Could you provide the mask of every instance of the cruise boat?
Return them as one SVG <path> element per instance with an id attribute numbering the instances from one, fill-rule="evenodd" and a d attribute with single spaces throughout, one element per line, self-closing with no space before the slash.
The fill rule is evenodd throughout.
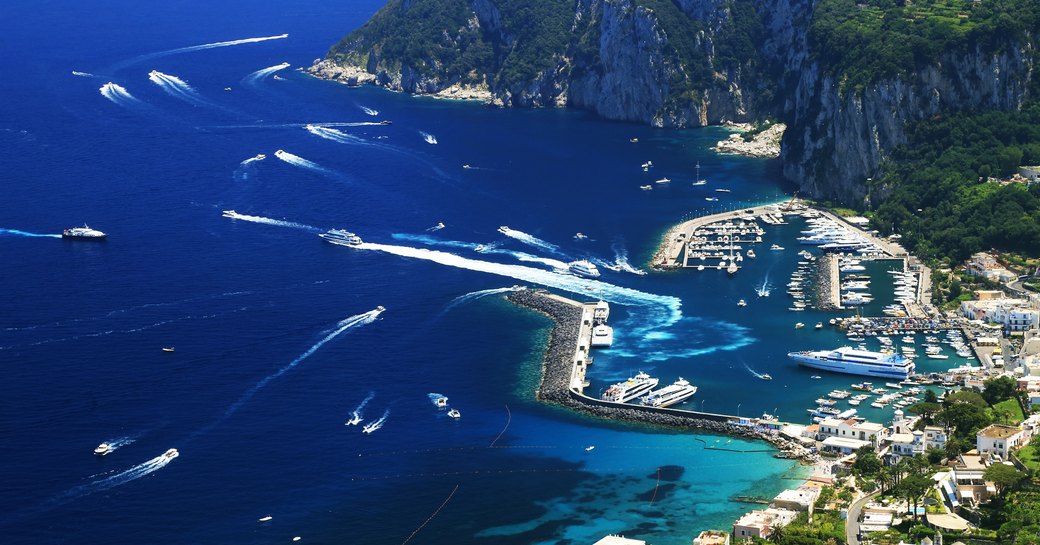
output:
<path id="1" fill-rule="evenodd" d="M 362 244 L 362 240 L 355 234 L 345 230 L 346 229 L 332 229 L 324 233 L 319 234 L 320 237 L 329 242 L 334 244 L 352 246 L 356 246 Z"/>
<path id="2" fill-rule="evenodd" d="M 592 347 L 611 347 L 613 340 L 613 329 L 609 326 L 601 324 L 593 327 L 590 345 Z"/>
<path id="3" fill-rule="evenodd" d="M 609 387 L 602 396 L 602 400 L 623 403 L 639 397 L 648 392 L 658 385 L 659 379 L 651 377 L 645 373 L 641 372 L 624 382 L 617 383 Z"/>
<path id="4" fill-rule="evenodd" d="M 113 450 L 109 444 L 104 442 L 94 449 L 94 454 L 99 456 L 103 456 L 109 454 Z"/>
<path id="5" fill-rule="evenodd" d="M 650 392 L 648 395 L 642 398 L 642 404 L 647 406 L 656 407 L 666 407 L 680 403 L 684 401 L 695 394 L 698 388 L 681 377 L 672 384 L 661 389 Z"/>
<path id="6" fill-rule="evenodd" d="M 862 375 L 876 377 L 905 379 L 914 372 L 915 366 L 913 362 L 903 356 L 863 350 L 858 350 L 847 346 L 832 350 L 792 352 L 787 355 L 803 366 L 817 369 L 849 374 Z"/>
<path id="7" fill-rule="evenodd" d="M 576 275 L 591 278 L 595 278 L 601 276 L 597 266 L 587 260 L 581 260 L 579 261 L 575 261 L 568 264 L 568 270 L 572 273 Z"/>
<path id="8" fill-rule="evenodd" d="M 107 234 L 91 228 L 85 224 L 83 227 L 76 227 L 64 230 L 62 234 L 62 238 L 74 239 L 97 240 L 102 240 L 106 238 Z"/>

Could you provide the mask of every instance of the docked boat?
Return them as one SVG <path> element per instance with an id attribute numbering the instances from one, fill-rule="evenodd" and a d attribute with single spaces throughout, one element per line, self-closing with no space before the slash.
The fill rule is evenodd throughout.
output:
<path id="1" fill-rule="evenodd" d="M 448 416 L 454 419 L 459 419 L 461 416 L 460 412 L 456 409 L 453 408 L 447 412 Z"/>
<path id="2" fill-rule="evenodd" d="M 901 355 L 854 349 L 846 346 L 832 350 L 792 352 L 787 355 L 803 366 L 827 371 L 876 377 L 905 379 L 914 372 L 915 366 L 913 362 Z"/>
<path id="3" fill-rule="evenodd" d="M 586 260 L 573 261 L 575 262 L 568 263 L 568 270 L 575 275 L 590 278 L 595 278 L 600 276 L 600 273 L 596 265 Z"/>
<path id="4" fill-rule="evenodd" d="M 62 238 L 74 239 L 97 240 L 102 240 L 106 238 L 107 234 L 98 230 L 93 229 L 85 224 L 83 227 L 76 227 L 64 230 L 62 234 Z"/>
<path id="5" fill-rule="evenodd" d="M 731 261 L 727 267 L 726 269 L 728 274 L 732 275 L 736 273 L 739 269 L 739 268 L 735 261 Z"/>
<path id="6" fill-rule="evenodd" d="M 641 372 L 634 377 L 628 379 L 627 381 L 614 384 L 607 389 L 601 397 L 603 400 L 622 403 L 635 399 L 645 394 L 657 386 L 659 379 L 650 376 L 645 373 Z"/>
<path id="7" fill-rule="evenodd" d="M 94 454 L 99 456 L 103 456 L 109 454 L 113 449 L 108 443 L 104 442 L 94 449 Z"/>
<path id="8" fill-rule="evenodd" d="M 927 354 L 927 357 L 931 359 L 935 359 L 942 360 L 949 359 L 949 356 L 947 355 L 935 353 L 929 353 L 931 354 Z"/>
<path id="9" fill-rule="evenodd" d="M 604 324 L 600 324 L 593 327 L 590 346 L 594 348 L 599 347 L 611 347 L 613 340 L 613 330 L 611 327 Z"/>
<path id="10" fill-rule="evenodd" d="M 346 229 L 332 229 L 324 233 L 319 234 L 320 237 L 329 242 L 334 244 L 350 246 L 356 246 L 362 244 L 362 240 L 355 234 L 345 230 Z"/>
<path id="11" fill-rule="evenodd" d="M 690 383 L 686 380 L 680 377 L 677 381 L 670 385 L 658 390 L 652 391 L 642 399 L 642 404 L 647 406 L 656 407 L 666 407 L 680 403 L 684 401 L 695 394 L 698 388 Z"/>

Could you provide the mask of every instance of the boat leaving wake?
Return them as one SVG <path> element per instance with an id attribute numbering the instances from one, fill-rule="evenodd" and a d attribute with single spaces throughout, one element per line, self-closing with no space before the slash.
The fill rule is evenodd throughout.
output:
<path id="1" fill-rule="evenodd" d="M 509 237 L 517 240 L 523 243 L 546 251 L 561 257 L 568 258 L 558 246 L 521 231 L 504 226 L 499 228 L 499 232 Z"/>
<path id="2" fill-rule="evenodd" d="M 195 89 L 186 82 L 175 76 L 165 74 L 156 70 L 152 70 L 148 75 L 150 81 L 158 85 L 169 95 L 195 105 L 212 106 L 212 104 L 200 96 Z"/>
<path id="3" fill-rule="evenodd" d="M 249 38 L 234 40 L 209 43 L 172 49 L 141 55 L 115 65 L 112 70 L 119 70 L 147 60 L 159 58 L 171 55 L 224 47 L 234 46 L 288 38 L 289 34 L 280 34 L 282 35 Z"/>
<path id="4" fill-rule="evenodd" d="M 239 163 L 244 166 L 266 159 L 266 155 L 261 153 L 253 157 L 247 159 Z"/>
<path id="5" fill-rule="evenodd" d="M 151 474 L 167 466 L 171 461 L 179 456 L 178 450 L 170 449 L 165 453 L 138 465 L 114 475 L 75 487 L 69 490 L 43 505 L 41 509 L 48 510 L 87 495 L 108 490 L 123 485 Z"/>
<path id="6" fill-rule="evenodd" d="M 251 85 L 255 85 L 267 77 L 279 71 L 292 66 L 287 62 L 283 62 L 283 63 L 258 70 L 250 74 L 243 78 L 242 82 Z"/>
<path id="7" fill-rule="evenodd" d="M 765 379 L 766 375 L 759 373 L 751 368 L 747 363 L 741 360 L 741 362 L 744 366 L 746 370 L 754 376 L 759 379 Z"/>
<path id="8" fill-rule="evenodd" d="M 291 228 L 314 232 L 322 232 L 322 229 L 312 226 L 288 221 L 280 220 L 259 216 L 240 214 L 233 210 L 227 210 L 222 212 L 223 217 L 231 219 Z"/>
<path id="9" fill-rule="evenodd" d="M 342 177 L 334 171 L 325 168 L 313 162 L 293 154 L 278 149 L 274 154 L 277 158 L 291 165 L 310 170 L 335 178 Z"/>
<path id="10" fill-rule="evenodd" d="M 61 234 L 41 234 L 33 233 L 12 229 L 0 228 L 0 236 L 6 235 L 15 236 L 27 237 L 46 238 L 62 238 Z"/>
<path id="11" fill-rule="evenodd" d="M 558 273 L 519 265 L 503 264 L 465 258 L 451 253 L 433 250 L 401 246 L 370 243 L 363 243 L 352 248 L 380 251 L 405 257 L 425 260 L 448 266 L 507 277 L 522 281 L 554 288 L 581 295 L 595 294 L 608 302 L 642 307 L 651 314 L 640 319 L 642 328 L 668 327 L 682 318 L 681 301 L 678 297 L 656 295 L 614 285 L 602 281 Z"/>
<path id="12" fill-rule="evenodd" d="M 360 144 L 364 145 L 369 144 L 365 139 L 335 129 L 320 125 L 312 124 L 307 124 L 303 128 L 314 135 L 322 138 L 340 143 L 349 144 Z"/>
<path id="13" fill-rule="evenodd" d="M 93 74 L 87 72 L 83 72 L 74 70 L 70 73 L 75 76 L 84 77 L 98 77 Z"/>
<path id="14" fill-rule="evenodd" d="M 434 145 L 438 144 L 438 140 L 434 135 L 421 131 L 420 133 L 423 137 L 424 141 L 429 144 Z"/>
<path id="15" fill-rule="evenodd" d="M 441 313 L 442 315 L 460 305 L 470 301 L 492 295 L 517 291 L 523 288 L 517 286 L 480 290 L 468 293 L 455 298 L 449 303 Z M 441 394 L 430 394 L 430 396 L 439 395 Z"/>
<path id="16" fill-rule="evenodd" d="M 345 425 L 357 425 L 363 420 L 363 416 L 362 412 L 365 407 L 374 397 L 374 392 L 370 392 L 366 398 L 352 411 L 352 418 L 345 423 Z"/>
<path id="17" fill-rule="evenodd" d="M 380 111 L 360 105 L 357 106 L 365 113 L 370 116 L 376 116 L 380 113 L 378 112 Z"/>
<path id="18" fill-rule="evenodd" d="M 364 426 L 362 431 L 366 434 L 369 434 L 377 430 L 381 429 L 384 425 L 390 414 L 390 410 L 386 409 L 381 417 L 377 420 L 371 423 Z"/>
<path id="19" fill-rule="evenodd" d="M 612 248 L 615 253 L 615 261 L 613 265 L 617 270 L 639 275 L 647 275 L 646 271 L 637 268 L 631 265 L 628 259 L 628 252 L 620 241 L 617 241 L 612 244 Z"/>
<path id="20" fill-rule="evenodd" d="M 130 109 L 139 109 L 145 105 L 145 103 L 131 95 L 126 89 L 119 85 L 112 82 L 108 82 L 99 88 L 100 94 L 114 103 L 120 106 Z"/>

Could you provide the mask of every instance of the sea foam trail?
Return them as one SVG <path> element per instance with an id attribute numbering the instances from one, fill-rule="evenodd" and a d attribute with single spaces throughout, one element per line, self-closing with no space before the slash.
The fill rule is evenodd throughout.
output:
<path id="1" fill-rule="evenodd" d="M 517 240 L 525 244 L 535 247 L 562 257 L 566 257 L 558 246 L 550 243 L 527 233 L 504 226 L 498 230 L 503 234 L 509 237 Z"/>
<path id="2" fill-rule="evenodd" d="M 375 396 L 374 392 L 370 392 L 366 398 L 352 411 L 352 417 L 347 423 L 347 425 L 356 425 L 363 420 L 363 411 L 365 407 Z"/>
<path id="3" fill-rule="evenodd" d="M 262 388 L 291 370 L 311 356 L 323 346 L 345 332 L 374 322 L 384 310 L 378 309 L 373 310 L 346 318 L 336 324 L 336 328 L 289 363 L 273 373 L 263 378 L 243 394 L 240 398 L 230 405 L 216 421 L 202 429 L 192 435 L 193 438 L 206 433 L 214 428 L 237 412 L 240 408 L 254 397 Z"/>
<path id="4" fill-rule="evenodd" d="M 325 168 L 313 162 L 283 150 L 277 150 L 274 155 L 279 159 L 287 163 L 297 167 L 313 171 L 334 178 L 342 178 L 339 174 L 334 171 Z"/>
<path id="5" fill-rule="evenodd" d="M 501 249 L 494 245 L 439 239 L 430 236 L 394 233 L 391 238 L 435 246 L 440 246 L 472 250 L 476 251 L 481 247 L 480 253 L 487 254 L 508 255 L 520 261 L 541 263 L 547 265 L 553 269 L 568 270 L 568 265 L 562 261 L 550 258 L 545 258 L 522 252 L 505 249 Z"/>
<path id="6" fill-rule="evenodd" d="M 647 275 L 646 271 L 636 268 L 629 263 L 628 253 L 622 242 L 616 241 L 612 244 L 612 248 L 615 254 L 615 258 L 614 265 L 618 270 L 634 274 L 643 275 Z"/>
<path id="7" fill-rule="evenodd" d="M 288 38 L 289 34 L 280 34 L 282 35 L 249 38 L 234 40 L 209 43 L 172 49 L 141 55 L 114 65 L 112 70 L 119 70 L 136 64 L 144 61 L 163 57 L 178 54 L 217 48 L 241 45 Z"/>
<path id="8" fill-rule="evenodd" d="M 365 113 L 370 116 L 377 116 L 379 113 L 379 111 L 374 109 L 359 105 L 357 106 Z"/>
<path id="9" fill-rule="evenodd" d="M 99 91 L 101 95 L 118 105 L 130 109 L 139 109 L 145 105 L 145 103 L 134 97 L 123 87 L 113 82 L 108 82 L 100 87 Z"/>
<path id="10" fill-rule="evenodd" d="M 50 238 L 62 238 L 61 234 L 40 234 L 27 232 L 19 230 L 0 228 L 0 236 L 14 236 L 27 237 Z"/>
<path id="11" fill-rule="evenodd" d="M 252 177 L 256 172 L 256 163 L 265 159 L 267 155 L 261 154 L 256 155 L 256 156 L 243 160 L 233 172 L 233 179 L 240 181 L 245 181 Z"/>
<path id="12" fill-rule="evenodd" d="M 69 490 L 41 506 L 41 510 L 48 510 L 74 500 L 91 494 L 108 490 L 123 485 L 151 474 L 167 466 L 171 461 L 179 456 L 178 452 L 174 451 L 168 457 L 165 453 L 119 473 L 78 486 Z"/>
<path id="13" fill-rule="evenodd" d="M 511 287 L 497 288 L 474 291 L 457 297 L 448 303 L 445 308 L 441 313 L 442 315 L 448 312 L 458 306 L 474 300 L 492 295 L 517 291 L 522 288 L 517 286 Z M 436 394 L 438 398 L 441 394 Z M 432 396 L 435 394 L 429 394 Z"/>
<path id="14" fill-rule="evenodd" d="M 421 131 L 420 132 L 425 142 L 429 144 L 434 145 L 438 144 L 437 138 L 432 134 Z"/>
<path id="15" fill-rule="evenodd" d="M 390 410 L 386 409 L 381 417 L 377 420 L 365 426 L 364 429 L 365 433 L 371 433 L 383 427 L 390 414 Z"/>
<path id="16" fill-rule="evenodd" d="M 75 76 L 84 77 L 96 77 L 95 75 L 87 72 L 85 72 L 73 70 L 71 73 Z"/>
<path id="17" fill-rule="evenodd" d="M 158 85 L 169 95 L 189 103 L 197 105 L 213 105 L 200 96 L 195 89 L 186 82 L 175 76 L 165 74 L 156 70 L 152 70 L 149 74 L 149 80 Z"/>
<path id="18" fill-rule="evenodd" d="M 310 225 L 258 216 L 248 215 L 238 213 L 232 210 L 223 211 L 223 217 L 231 219 L 291 228 L 314 232 L 322 232 L 322 229 Z"/>
<path id="19" fill-rule="evenodd" d="M 519 265 L 502 264 L 465 258 L 455 254 L 439 251 L 401 246 L 370 243 L 363 243 L 355 247 L 359 249 L 380 251 L 399 256 L 425 260 L 448 266 L 507 277 L 585 296 L 593 294 L 613 303 L 643 307 L 652 314 L 644 320 L 649 327 L 666 327 L 681 319 L 681 300 L 675 297 L 656 295 L 610 284 L 601 281 L 556 273 Z"/>
<path id="20" fill-rule="evenodd" d="M 321 138 L 334 141 L 339 143 L 350 144 L 358 144 L 365 145 L 369 143 L 362 138 L 331 128 L 319 125 L 309 124 L 302 127 L 310 133 Z"/>
<path id="21" fill-rule="evenodd" d="M 242 81 L 244 84 L 255 85 L 267 77 L 279 71 L 292 66 L 287 62 L 283 62 L 283 63 L 258 70 L 246 76 Z"/>

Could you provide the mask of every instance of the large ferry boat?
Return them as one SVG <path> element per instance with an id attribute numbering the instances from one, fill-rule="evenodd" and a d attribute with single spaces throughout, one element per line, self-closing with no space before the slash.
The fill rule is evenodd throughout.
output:
<path id="1" fill-rule="evenodd" d="M 905 379 L 914 372 L 915 366 L 913 362 L 906 358 L 897 354 L 886 353 L 855 349 L 850 347 L 843 347 L 832 350 L 792 352 L 787 355 L 805 367 L 841 373 L 880 377 Z"/>
<path id="2" fill-rule="evenodd" d="M 106 233 L 93 229 L 85 224 L 83 227 L 76 227 L 64 230 L 62 234 L 63 239 L 64 238 L 95 240 L 102 240 L 108 237 Z"/>
<path id="3" fill-rule="evenodd" d="M 332 229 L 324 233 L 319 234 L 319 236 L 329 242 L 342 245 L 355 246 L 362 244 L 362 240 L 355 234 L 342 229 Z"/>
<path id="4" fill-rule="evenodd" d="M 576 275 L 591 278 L 595 278 L 600 276 L 600 273 L 596 265 L 587 260 L 581 260 L 568 263 L 568 270 L 572 273 Z"/>
<path id="5" fill-rule="evenodd" d="M 642 404 L 653 407 L 666 407 L 680 403 L 684 401 L 695 394 L 698 388 L 681 377 L 676 382 L 661 389 L 651 392 L 642 399 Z"/>
<path id="6" fill-rule="evenodd" d="M 657 386 L 659 379 L 651 377 L 645 373 L 641 372 L 624 382 L 617 383 L 609 387 L 602 396 L 602 400 L 624 403 L 641 396 Z"/>

